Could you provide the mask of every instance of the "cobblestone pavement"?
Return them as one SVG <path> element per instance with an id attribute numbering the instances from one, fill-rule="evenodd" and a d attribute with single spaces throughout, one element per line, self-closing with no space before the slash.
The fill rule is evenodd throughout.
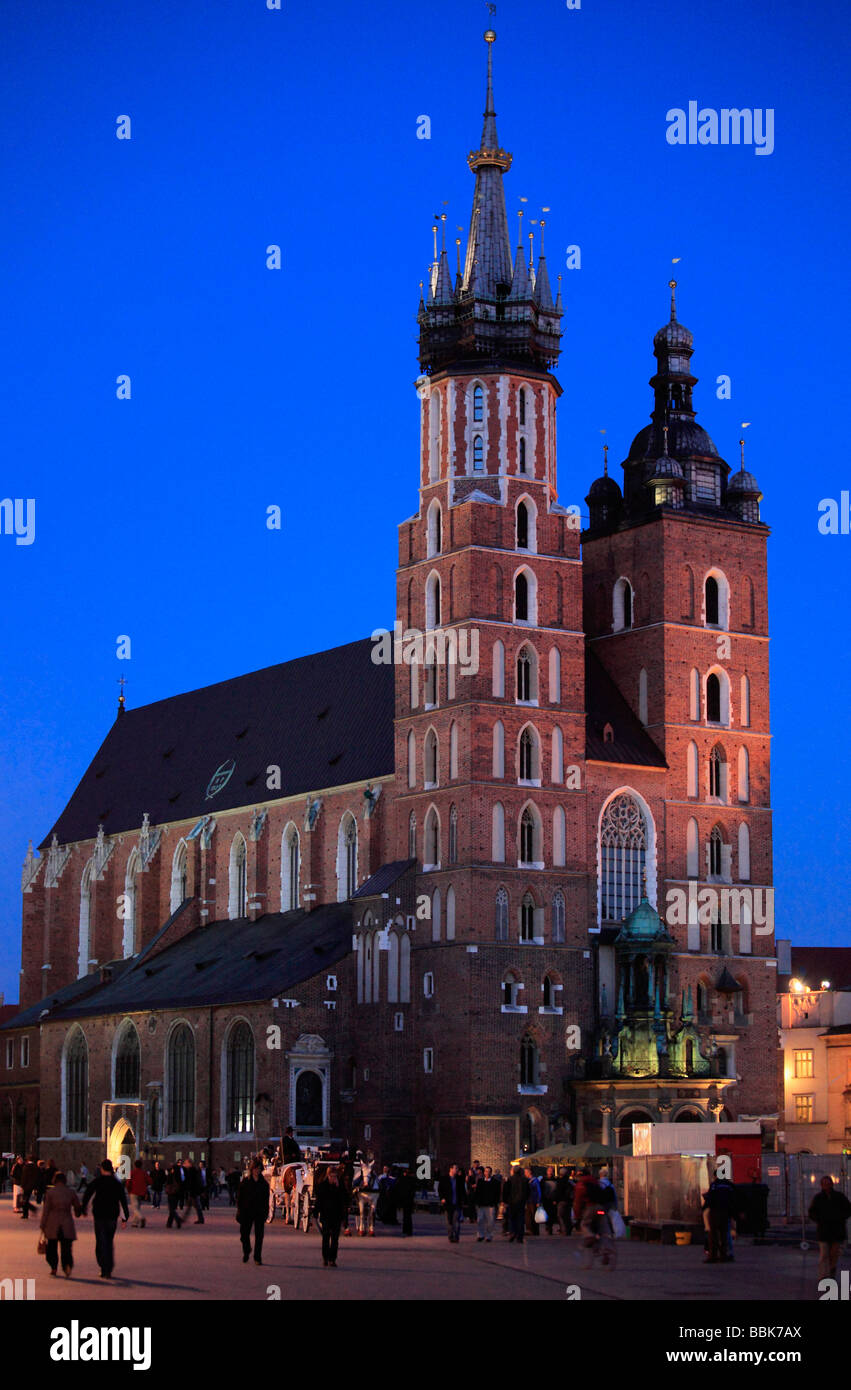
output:
<path id="1" fill-rule="evenodd" d="M 8 1196 L 0 1201 L 0 1279 L 35 1279 L 35 1299 L 64 1301 L 180 1299 L 269 1300 L 278 1288 L 281 1299 L 392 1300 L 567 1300 L 569 1286 L 578 1286 L 581 1299 L 594 1301 L 669 1300 L 747 1300 L 813 1301 L 817 1300 L 817 1249 L 804 1252 L 794 1246 L 752 1246 L 749 1240 L 739 1241 L 733 1264 L 704 1265 L 701 1247 L 667 1247 L 627 1241 L 617 1242 L 617 1268 L 581 1268 L 579 1241 L 543 1235 L 512 1245 L 498 1232 L 492 1243 L 478 1243 L 474 1226 L 465 1224 L 459 1245 L 449 1244 L 441 1217 L 416 1213 L 413 1239 L 402 1239 L 400 1229 L 377 1226 L 376 1238 L 341 1238 L 338 1268 L 322 1267 L 319 1232 L 302 1233 L 277 1221 L 266 1229 L 262 1267 L 243 1263 L 233 1208 L 214 1206 L 203 1227 L 188 1222 L 181 1230 L 166 1230 L 166 1211 L 147 1211 L 146 1229 L 118 1228 L 114 1280 L 100 1280 L 94 1256 L 94 1235 L 91 1217 L 78 1219 L 74 1277 L 51 1278 L 43 1257 L 37 1256 L 38 1220 L 35 1214 L 25 1223 L 13 1214 Z M 840 1258 L 840 1268 L 848 1266 L 847 1253 Z"/>

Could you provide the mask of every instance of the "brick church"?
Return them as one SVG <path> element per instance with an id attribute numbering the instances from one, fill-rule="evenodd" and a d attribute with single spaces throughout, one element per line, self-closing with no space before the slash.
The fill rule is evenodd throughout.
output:
<path id="1" fill-rule="evenodd" d="M 558 500 L 556 421 L 562 308 L 542 252 L 512 251 L 503 182 L 512 160 L 497 138 L 489 30 L 487 96 L 481 144 L 467 157 L 475 182 L 466 256 L 455 272 L 440 246 L 419 303 L 419 488 L 416 512 L 400 526 L 395 640 L 365 639 L 130 710 L 123 706 L 50 834 L 24 864 L 21 1005 L 0 1024 L 0 1148 L 37 1147 L 61 1166 L 102 1156 L 192 1157 L 227 1166 L 293 1126 L 303 1145 L 343 1139 L 391 1163 L 427 1153 L 440 1165 L 474 1158 L 500 1165 L 555 1138 L 629 1143 L 634 1120 L 761 1119 L 770 1146 L 777 1119 L 774 939 L 745 906 L 730 922 L 705 889 L 764 890 L 772 884 L 766 530 L 753 475 L 731 470 L 694 416 L 693 335 L 678 320 L 673 286 L 669 319 L 653 338 L 652 413 L 625 454 L 622 487 L 605 471 L 588 490 L 589 527 Z"/>

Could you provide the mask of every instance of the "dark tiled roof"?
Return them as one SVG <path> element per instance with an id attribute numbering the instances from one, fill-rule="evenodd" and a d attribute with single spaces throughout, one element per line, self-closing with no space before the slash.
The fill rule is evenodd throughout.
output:
<path id="1" fill-rule="evenodd" d="M 595 761 L 640 765 L 665 768 L 667 764 L 660 750 L 631 709 L 592 650 L 586 652 L 586 757 Z M 611 725 L 614 737 L 612 742 L 604 742 L 604 729 L 607 724 Z"/>
<path id="2" fill-rule="evenodd" d="M 826 947 L 792 946 L 791 951 L 791 971 L 789 976 L 779 975 L 780 988 L 786 988 L 789 978 L 799 979 L 810 989 L 818 989 L 823 980 L 829 981 L 833 989 L 851 989 L 851 947 Z"/>
<path id="3" fill-rule="evenodd" d="M 350 903 L 334 903 L 309 911 L 269 914 L 255 921 L 219 921 L 202 926 L 147 960 L 142 958 L 91 997 L 70 1002 L 52 1016 L 66 1019 L 112 1013 L 244 1003 L 278 996 L 341 961 L 352 949 L 352 909 Z"/>
<path id="4" fill-rule="evenodd" d="M 94 837 L 101 822 L 107 835 L 138 828 L 146 811 L 153 826 L 310 791 L 367 780 L 393 772 L 394 667 L 372 663 L 373 643 L 367 638 L 121 713 L 53 829 L 61 845 Z M 281 766 L 281 790 L 267 790 L 267 767 Z M 209 797 L 211 778 L 221 768 L 221 789 Z"/>
<path id="5" fill-rule="evenodd" d="M 415 858 L 390 862 L 384 865 L 366 880 L 362 886 L 353 894 L 353 899 L 374 896 L 388 890 L 410 868 L 416 864 Z"/>
<path id="6" fill-rule="evenodd" d="M 76 1004 L 102 987 L 100 972 L 93 972 L 82 977 L 44 997 L 0 1024 L 0 1028 L 18 1028 L 30 1026 L 38 1023 L 45 1010 L 52 1016 L 67 1005 Z M 128 967 L 130 962 L 112 962 L 113 974 Z"/>

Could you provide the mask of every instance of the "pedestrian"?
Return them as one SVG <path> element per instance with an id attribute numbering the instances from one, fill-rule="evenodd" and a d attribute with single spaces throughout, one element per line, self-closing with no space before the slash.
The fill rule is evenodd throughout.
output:
<path id="1" fill-rule="evenodd" d="M 467 1170 L 465 1176 L 466 1202 L 464 1212 L 465 1219 L 472 1224 L 476 1224 L 477 1218 L 477 1211 L 474 1198 L 475 1186 L 479 1176 L 479 1169 L 474 1163 Z"/>
<path id="2" fill-rule="evenodd" d="M 582 1229 L 586 1209 L 596 1201 L 597 1194 L 597 1187 L 592 1178 L 589 1169 L 584 1168 L 579 1171 L 574 1187 L 573 1213 L 576 1226 Z"/>
<path id="3" fill-rule="evenodd" d="M 178 1208 L 182 1192 L 182 1169 L 177 1165 L 173 1165 L 167 1172 L 164 1187 L 168 1208 L 167 1228 L 171 1228 L 176 1221 L 178 1229 L 182 1227 L 183 1219 L 178 1213 Z"/>
<path id="4" fill-rule="evenodd" d="M 211 1178 L 206 1165 L 203 1161 L 196 1170 L 199 1190 L 199 1200 L 202 1211 L 209 1211 L 210 1191 Z"/>
<path id="5" fill-rule="evenodd" d="M 204 1224 L 204 1218 L 200 1201 L 202 1190 L 200 1173 L 191 1160 L 187 1158 L 182 1162 L 184 1178 L 183 1193 L 188 1210 L 194 1209 L 196 1214 L 195 1224 Z"/>
<path id="6" fill-rule="evenodd" d="M 378 1196 L 376 1208 L 376 1217 L 383 1225 L 398 1225 L 394 1189 L 396 1180 L 389 1166 L 385 1164 L 378 1180 Z"/>
<path id="7" fill-rule="evenodd" d="M 254 1233 L 254 1262 L 258 1265 L 262 1264 L 262 1249 L 265 1223 L 269 1212 L 270 1189 L 263 1176 L 261 1159 L 254 1159 L 251 1164 L 248 1176 L 241 1181 L 238 1192 L 236 1218 L 239 1224 L 243 1253 L 243 1262 L 247 1263 L 252 1253 L 251 1242 L 252 1228 Z"/>
<path id="8" fill-rule="evenodd" d="M 23 1193 L 23 1183 L 24 1162 L 22 1156 L 17 1156 L 13 1163 L 10 1176 L 11 1176 L 13 1201 L 13 1212 L 18 1214 L 21 1210 Z"/>
<path id="9" fill-rule="evenodd" d="M 566 1169 L 558 1178 L 556 1182 L 554 1197 L 556 1208 L 556 1213 L 560 1234 L 569 1237 L 573 1230 L 572 1210 L 574 1195 L 574 1185 Z"/>
<path id="10" fill-rule="evenodd" d="M 446 1217 L 449 1243 L 459 1243 L 461 1222 L 466 1201 L 466 1185 L 460 1166 L 452 1164 L 446 1177 L 442 1177 L 438 1184 L 438 1195 L 441 1207 Z"/>
<path id="11" fill-rule="evenodd" d="M 411 1173 L 408 1165 L 404 1165 L 395 1185 L 394 1192 L 398 1209 L 402 1214 L 402 1238 L 413 1236 L 412 1218 L 416 1193 L 416 1182 Z"/>
<path id="12" fill-rule="evenodd" d="M 477 1241 L 492 1241 L 495 1224 L 496 1210 L 500 1195 L 500 1184 L 491 1167 L 485 1166 L 476 1182 L 473 1195 L 477 1218 L 478 1230 Z"/>
<path id="13" fill-rule="evenodd" d="M 57 1277 L 60 1248 L 62 1268 L 66 1278 L 70 1278 L 73 1267 L 72 1244 L 76 1237 L 74 1215 L 81 1215 L 81 1205 L 77 1194 L 67 1186 L 65 1173 L 56 1171 L 52 1185 L 47 1189 L 41 1213 L 40 1228 L 46 1241 L 46 1258 L 52 1277 Z"/>
<path id="14" fill-rule="evenodd" d="M 162 1196 L 166 1181 L 166 1174 L 165 1170 L 160 1162 L 156 1161 L 150 1176 L 151 1196 L 152 1205 L 155 1209 L 159 1209 L 161 1205 Z"/>
<path id="15" fill-rule="evenodd" d="M 545 1176 L 541 1181 L 541 1201 L 547 1215 L 546 1230 L 549 1236 L 553 1236 L 553 1229 L 556 1217 L 556 1202 L 555 1197 L 556 1183 L 555 1170 L 554 1166 L 547 1166 Z"/>
<path id="16" fill-rule="evenodd" d="M 77 1189 L 78 1193 L 82 1191 L 88 1186 L 90 1179 L 89 1171 L 85 1163 L 81 1163 Z"/>
<path id="17" fill-rule="evenodd" d="M 821 1180 L 821 1191 L 814 1197 L 808 1212 L 809 1217 L 816 1222 L 820 1256 L 818 1269 L 819 1279 L 829 1278 L 835 1279 L 839 1252 L 846 1239 L 846 1223 L 851 1213 L 851 1204 L 845 1194 L 835 1189 L 832 1178 L 825 1174 Z"/>
<path id="18" fill-rule="evenodd" d="M 141 1211 L 141 1202 L 147 1198 L 148 1190 L 148 1176 L 145 1171 L 142 1159 L 137 1159 L 127 1184 L 127 1190 L 130 1195 L 130 1203 L 133 1213 L 131 1226 L 145 1228 L 146 1220 Z"/>
<path id="19" fill-rule="evenodd" d="M 519 1165 L 513 1165 L 510 1175 L 506 1183 L 506 1199 L 509 1219 L 510 1237 L 510 1242 L 524 1243 L 525 1215 L 529 1191 L 529 1179 L 521 1170 Z"/>
<path id="20" fill-rule="evenodd" d="M 703 1198 L 703 1206 L 709 1213 L 709 1251 L 705 1262 L 730 1262 L 734 1257 L 729 1253 L 730 1241 L 730 1224 L 735 1196 L 735 1189 L 731 1181 L 715 1176 Z"/>
<path id="21" fill-rule="evenodd" d="M 318 1185 L 316 1196 L 317 1211 L 322 1234 L 322 1255 L 324 1267 L 336 1267 L 340 1229 L 344 1218 L 348 1211 L 349 1197 L 341 1185 L 339 1175 L 335 1168 L 329 1167 L 324 1178 Z"/>
<path id="22" fill-rule="evenodd" d="M 540 1179 L 534 1175 L 532 1168 L 527 1166 L 524 1171 L 529 1184 L 526 1208 L 526 1233 L 537 1237 L 540 1233 L 539 1224 L 535 1218 L 537 1210 L 542 1204 L 542 1184 Z"/>
<path id="23" fill-rule="evenodd" d="M 114 1267 L 114 1241 L 119 1213 L 123 1209 L 124 1215 L 122 1224 L 126 1225 L 129 1218 L 129 1211 L 123 1184 L 115 1177 L 112 1161 L 104 1158 L 97 1177 L 89 1183 L 83 1198 L 81 1216 L 86 1217 L 88 1205 L 91 1200 L 95 1234 L 96 1259 L 100 1269 L 100 1278 L 111 1278 Z"/>
<path id="24" fill-rule="evenodd" d="M 30 1201 L 39 1181 L 39 1170 L 33 1155 L 29 1155 L 24 1163 L 21 1176 L 22 1198 L 22 1219 L 28 1219 L 30 1211 Z"/>
<path id="25" fill-rule="evenodd" d="M 235 1165 L 226 1175 L 226 1184 L 228 1192 L 230 1206 L 236 1206 L 237 1202 L 237 1194 L 240 1181 L 240 1174 Z"/>

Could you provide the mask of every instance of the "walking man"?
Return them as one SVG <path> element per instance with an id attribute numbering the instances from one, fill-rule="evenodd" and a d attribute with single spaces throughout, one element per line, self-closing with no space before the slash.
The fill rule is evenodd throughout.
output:
<path id="1" fill-rule="evenodd" d="M 461 1224 L 466 1197 L 466 1187 L 463 1175 L 458 1165 L 452 1164 L 446 1177 L 440 1179 L 438 1185 L 438 1195 L 441 1207 L 445 1214 L 448 1228 L 448 1238 L 451 1243 L 459 1243 Z"/>
<path id="2" fill-rule="evenodd" d="M 405 1165 L 394 1189 L 398 1207 L 402 1214 L 402 1237 L 409 1237 L 413 1235 L 412 1217 L 416 1192 L 416 1182 L 410 1171 L 409 1167 Z"/>
<path id="3" fill-rule="evenodd" d="M 148 1188 L 148 1176 L 145 1171 L 142 1159 L 137 1159 L 127 1185 L 127 1190 L 130 1195 L 130 1202 L 133 1212 L 131 1226 L 145 1228 L 146 1218 L 142 1215 L 141 1206 L 142 1200 L 147 1196 Z"/>
<path id="4" fill-rule="evenodd" d="M 119 1212 L 123 1208 L 123 1225 L 127 1224 L 129 1213 L 127 1201 L 123 1184 L 115 1177 L 112 1163 L 108 1158 L 101 1163 L 99 1175 L 88 1185 L 83 1198 L 81 1216 L 86 1217 L 88 1205 L 91 1199 L 95 1233 L 96 1260 L 100 1268 L 100 1278 L 111 1278 L 114 1267 L 114 1240 Z"/>
<path id="5" fill-rule="evenodd" d="M 184 1185 L 183 1190 L 188 1209 L 195 1209 L 196 1217 L 195 1224 L 204 1224 L 204 1218 L 200 1202 L 202 1189 L 200 1173 L 189 1158 L 183 1161 Z"/>
<path id="6" fill-rule="evenodd" d="M 40 1228 L 47 1242 L 46 1259 L 53 1278 L 57 1276 L 60 1248 L 63 1273 L 69 1279 L 73 1268 L 72 1244 L 76 1237 L 74 1214 L 80 1215 L 81 1207 L 77 1194 L 67 1187 L 65 1173 L 57 1172 L 52 1186 L 47 1189 L 41 1213 Z"/>
<path id="7" fill-rule="evenodd" d="M 270 1192 L 268 1184 L 263 1176 L 261 1159 L 253 1159 L 248 1176 L 242 1179 L 238 1190 L 236 1218 L 239 1224 L 243 1253 L 243 1262 L 247 1263 L 251 1255 L 251 1234 L 253 1228 L 254 1236 L 254 1262 L 258 1265 L 262 1264 L 262 1250 L 265 1225 L 269 1210 Z"/>
<path id="8" fill-rule="evenodd" d="M 182 1192 L 182 1170 L 179 1165 L 174 1165 L 168 1170 L 164 1187 L 168 1208 L 167 1228 L 171 1229 L 175 1221 L 179 1230 L 182 1226 L 184 1220 L 178 1213 L 178 1207 Z"/>
<path id="9" fill-rule="evenodd" d="M 482 1174 L 476 1182 L 473 1197 L 477 1215 L 478 1232 L 477 1241 L 492 1241 L 495 1224 L 496 1209 L 499 1200 L 500 1182 L 495 1178 L 491 1167 L 485 1167 Z"/>
<path id="10" fill-rule="evenodd" d="M 839 1252 L 846 1238 L 846 1222 L 851 1213 L 851 1203 L 843 1193 L 835 1189 L 832 1178 L 826 1174 L 821 1180 L 821 1190 L 813 1199 L 808 1214 L 816 1222 L 820 1256 L 818 1269 L 819 1279 L 828 1278 L 835 1279 Z"/>
<path id="11" fill-rule="evenodd" d="M 30 1200 L 34 1191 L 37 1187 L 39 1179 L 39 1170 L 33 1155 L 29 1155 L 23 1167 L 21 1179 L 22 1195 L 22 1219 L 28 1219 L 30 1211 Z"/>
<path id="12" fill-rule="evenodd" d="M 522 1244 L 524 1239 L 526 1206 L 529 1193 L 529 1181 L 518 1165 L 514 1165 L 506 1185 L 506 1198 L 509 1212 L 510 1242 L 516 1241 Z"/>
<path id="13" fill-rule="evenodd" d="M 340 1229 L 344 1218 L 348 1213 L 349 1195 L 342 1187 L 337 1170 L 333 1168 L 328 1168 L 325 1179 L 318 1185 L 316 1198 L 318 1214 L 322 1232 L 322 1256 L 324 1266 L 336 1267 Z"/>

